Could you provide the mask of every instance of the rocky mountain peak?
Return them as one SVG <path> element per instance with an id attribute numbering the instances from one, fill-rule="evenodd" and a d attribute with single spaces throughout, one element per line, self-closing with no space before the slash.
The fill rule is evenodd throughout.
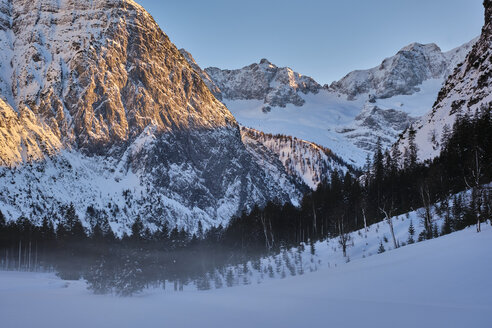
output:
<path id="1" fill-rule="evenodd" d="M 213 67 L 204 69 L 206 72 L 221 91 L 221 98 L 229 100 L 259 100 L 264 101 L 265 105 L 264 110 L 268 111 L 270 107 L 284 107 L 288 104 L 293 104 L 297 106 L 301 106 L 305 103 L 300 94 L 316 93 L 322 88 L 319 84 L 311 78 L 300 74 L 287 67 L 279 68 L 266 59 L 261 59 L 259 63 L 254 63 L 241 69 L 233 70 L 224 70 Z"/>
<path id="2" fill-rule="evenodd" d="M 491 28 L 492 20 L 492 0 L 484 0 L 484 6 L 486 11 L 485 14 L 485 26 L 488 26 L 488 28 Z"/>
<path id="3" fill-rule="evenodd" d="M 264 58 L 260 60 L 259 64 L 263 66 L 275 68 L 277 67 L 271 63 L 268 59 Z"/>
<path id="4" fill-rule="evenodd" d="M 188 51 L 184 49 L 180 49 L 179 51 L 188 62 L 193 69 L 200 75 L 202 79 L 209 89 L 218 100 L 222 100 L 222 95 L 221 91 L 215 83 L 210 77 L 207 72 L 201 69 L 201 68 L 196 62 L 192 55 Z"/>
<path id="5" fill-rule="evenodd" d="M 434 43 L 429 44 L 413 43 L 402 48 L 395 56 L 387 58 L 378 66 L 371 69 L 354 71 L 348 74 L 339 81 L 332 83 L 329 87 L 330 89 L 347 95 L 349 99 L 354 99 L 365 94 L 370 94 L 377 98 L 384 99 L 392 97 L 396 95 L 410 95 L 420 91 L 419 86 L 425 81 L 431 79 L 445 79 L 452 71 L 457 64 L 462 61 L 470 50 L 476 39 L 448 52 L 442 52 L 440 48 Z"/>
<path id="6" fill-rule="evenodd" d="M 1 4 L 0 40 L 1 46 L 0 92 L 14 109 L 26 108 L 42 118 L 65 144 L 75 144 L 85 149 L 111 146 L 134 139 L 149 125 L 156 126 L 159 130 L 168 131 L 174 129 L 207 128 L 235 125 L 235 120 L 229 112 L 210 92 L 199 76 L 144 9 L 133 1 L 99 0 L 84 2 L 69 0 L 19 0 L 14 2 L 3 0 Z"/>
<path id="7" fill-rule="evenodd" d="M 441 50 L 439 46 L 434 43 L 427 44 L 423 44 L 416 42 L 414 42 L 402 48 L 398 53 L 407 52 L 413 52 L 417 51 L 426 52 L 441 52 Z"/>

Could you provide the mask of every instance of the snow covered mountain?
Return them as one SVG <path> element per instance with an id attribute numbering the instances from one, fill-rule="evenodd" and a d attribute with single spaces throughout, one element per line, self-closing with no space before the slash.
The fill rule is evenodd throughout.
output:
<path id="1" fill-rule="evenodd" d="M 200 219 L 205 226 L 227 222 L 232 215 L 272 199 L 296 202 L 301 195 L 302 186 L 280 164 L 275 172 L 266 169 L 270 163 L 257 162 L 255 155 L 242 142 L 238 124 L 227 108 L 213 96 L 201 78 L 146 11 L 132 0 L 96 0 L 88 2 L 69 0 L 0 0 L 0 135 L 0 208 L 8 218 L 15 219 L 22 215 L 36 221 L 47 215 L 55 221 L 60 209 L 73 201 L 80 218 L 87 227 L 100 216 L 107 216 L 113 228 L 120 236 L 139 215 L 150 229 L 163 220 L 193 230 Z"/>
<path id="2" fill-rule="evenodd" d="M 265 104 L 263 111 L 268 112 L 270 107 L 284 107 L 288 104 L 293 104 L 297 106 L 301 106 L 306 102 L 300 94 L 316 93 L 322 88 L 319 84 L 311 78 L 295 72 L 291 69 L 286 67 L 282 68 L 277 67 L 266 59 L 262 59 L 259 63 L 255 63 L 241 69 L 235 70 L 223 70 L 213 67 L 204 69 L 213 82 L 220 90 L 221 98 L 232 100 L 264 100 Z"/>
<path id="3" fill-rule="evenodd" d="M 435 44 L 427 44 L 413 43 L 403 48 L 394 56 L 386 59 L 378 66 L 368 70 L 357 70 L 350 73 L 340 80 L 331 84 L 329 88 L 347 95 L 352 99 L 358 96 L 368 94 L 375 98 L 388 98 L 398 95 L 410 95 L 420 91 L 419 86 L 425 81 L 433 79 L 445 79 L 464 58 L 476 41 L 476 38 L 468 43 L 447 52 L 442 52 L 440 48 Z"/>
<path id="4" fill-rule="evenodd" d="M 243 141 L 248 148 L 257 150 L 254 152 L 259 152 L 258 149 L 265 148 L 276 156 L 281 162 L 289 175 L 297 177 L 301 182 L 314 189 L 324 180 L 329 179 L 331 173 L 336 170 L 345 173 L 351 169 L 345 162 L 334 154 L 329 149 L 304 140 L 298 139 L 294 137 L 282 135 L 273 135 L 245 127 L 241 127 L 241 132 Z"/>
<path id="5" fill-rule="evenodd" d="M 222 70 L 215 68 L 200 70 L 202 75 L 209 79 L 207 85 L 219 95 L 241 125 L 251 127 L 268 133 L 290 135 L 319 144 L 332 150 L 346 161 L 356 165 L 363 165 L 366 157 L 374 148 L 378 138 L 382 140 L 383 146 L 388 147 L 395 142 L 403 131 L 418 118 L 425 114 L 432 106 L 445 79 L 457 64 L 462 61 L 477 39 L 444 53 L 434 44 L 423 45 L 415 43 L 405 47 L 394 56 L 384 60 L 381 65 L 368 70 L 351 72 L 340 81 L 321 87 L 312 79 L 294 72 L 288 68 L 279 68 L 265 60 L 238 70 Z"/>
<path id="6" fill-rule="evenodd" d="M 415 134 L 415 142 L 418 148 L 418 156 L 420 160 L 432 159 L 438 155 L 441 149 L 441 142 L 444 129 L 451 129 L 458 115 L 473 115 L 479 110 L 492 111 L 492 1 L 486 0 L 484 4 L 485 8 L 485 23 L 480 37 L 464 60 L 449 77 L 441 90 L 431 111 L 414 124 Z M 408 147 L 410 130 L 406 132 L 398 142 L 398 145 L 402 151 Z"/>

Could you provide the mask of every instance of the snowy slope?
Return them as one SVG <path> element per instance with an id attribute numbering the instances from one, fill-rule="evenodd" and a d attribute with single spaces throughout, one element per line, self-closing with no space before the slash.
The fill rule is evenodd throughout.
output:
<path id="1" fill-rule="evenodd" d="M 139 216 L 152 231 L 164 221 L 194 232 L 200 219 L 205 228 L 227 223 L 232 216 L 273 199 L 298 204 L 304 189 L 294 176 L 290 175 L 277 158 L 267 152 L 269 156 L 258 159 L 257 154 L 244 146 L 240 139 L 239 130 L 236 144 L 232 143 L 227 129 L 207 133 L 187 134 L 181 138 L 156 135 L 152 129 L 148 129 L 129 147 L 122 157 L 88 156 L 74 150 L 70 151 L 64 150 L 49 159 L 14 168 L 0 167 L 0 210 L 12 221 L 23 215 L 39 225 L 45 216 L 51 218 L 56 226 L 63 207 L 73 203 L 84 226 L 90 230 L 98 220 L 108 219 L 115 233 L 120 236 L 129 232 L 133 221 Z M 91 206 L 96 210 L 97 215 L 88 214 L 87 209 Z M 190 156 L 201 160 L 194 164 L 187 161 Z M 204 151 L 210 144 L 215 144 L 215 149 Z M 194 148 L 187 147 L 188 143 L 194 144 Z"/>
<path id="2" fill-rule="evenodd" d="M 282 163 L 289 175 L 297 177 L 301 181 L 312 189 L 316 189 L 320 182 L 329 179 L 332 171 L 338 171 L 343 174 L 350 170 L 350 167 L 328 149 L 313 143 L 290 136 L 266 134 L 260 131 L 244 127 L 241 128 L 242 139 L 248 148 L 257 149 L 263 147 L 275 154 Z"/>
<path id="3" fill-rule="evenodd" d="M 300 107 L 290 104 L 283 108 L 273 108 L 268 114 L 262 111 L 264 104 L 262 100 L 223 100 L 241 125 L 253 128 L 268 133 L 289 135 L 318 144 L 330 149 L 345 161 L 352 165 L 360 166 L 364 164 L 367 155 L 372 153 L 378 137 L 382 137 L 383 145 L 388 147 L 397 140 L 398 136 L 411 122 L 431 108 L 440 87 L 440 81 L 431 80 L 421 85 L 421 91 L 411 96 L 399 96 L 370 103 L 363 99 L 347 100 L 346 96 L 323 89 L 316 94 L 309 94 L 300 96 L 305 100 L 305 104 Z M 375 108 L 375 112 L 380 115 L 372 115 Z"/>
<path id="4" fill-rule="evenodd" d="M 222 327 L 226 326 L 243 327 L 291 327 L 332 325 L 338 327 L 393 327 L 397 325 L 403 328 L 420 326 L 460 328 L 464 327 L 487 328 L 491 326 L 490 309 L 492 302 L 490 272 L 492 272 L 492 229 L 488 225 L 480 235 L 471 229 L 363 259 L 355 259 L 347 264 L 329 267 L 325 264 L 318 272 L 266 283 L 204 292 L 188 291 L 171 295 L 156 291 L 149 291 L 140 297 L 126 298 L 90 295 L 83 282 L 65 282 L 49 274 L 0 272 L 0 311 L 3 327 L 112 327 L 157 326 L 163 323 L 175 327 Z"/>
<path id="5" fill-rule="evenodd" d="M 432 109 L 413 125 L 416 131 L 415 140 L 418 150 L 418 156 L 420 160 L 432 159 L 440 153 L 441 148 L 440 144 L 445 126 L 451 129 L 458 115 L 473 115 L 479 110 L 492 110 L 492 2 L 484 0 L 485 10 L 485 23 L 480 37 L 466 58 L 449 77 L 440 92 Z M 398 145 L 402 151 L 408 147 L 408 132 L 398 141 Z"/>
<path id="6" fill-rule="evenodd" d="M 289 79 L 274 79 L 281 72 L 291 72 L 289 68 L 279 68 L 266 60 L 237 70 L 220 70 L 216 68 L 209 68 L 202 71 L 211 81 L 209 87 L 221 89 L 220 97 L 241 125 L 274 134 L 285 134 L 314 142 L 331 149 L 349 163 L 362 166 L 367 154 L 372 152 L 378 138 L 382 138 L 383 146 L 389 147 L 407 127 L 431 108 L 445 79 L 458 62 L 462 61 L 476 40 L 476 39 L 448 52 L 442 52 L 435 44 L 425 45 L 415 43 L 405 47 L 394 56 L 386 59 L 377 68 L 349 73 L 345 78 L 321 89 L 313 82 L 299 84 L 302 79 L 309 80 L 298 73 L 292 72 Z M 272 92 L 275 96 L 272 102 Z"/>
<path id="7" fill-rule="evenodd" d="M 242 264 L 222 269 L 209 274 L 205 279 L 191 283 L 185 286 L 186 290 L 200 289 L 200 285 L 207 279 L 209 288 L 220 288 L 228 286 L 248 285 L 254 283 L 267 283 L 272 280 L 285 278 L 291 276 L 300 276 L 329 268 L 336 268 L 349 262 L 362 260 L 379 255 L 379 249 L 382 243 L 385 252 L 396 250 L 388 220 L 385 220 L 354 232 L 348 234 L 346 256 L 344 256 L 340 243 L 339 237 L 331 238 L 312 244 L 308 243 L 289 249 L 283 249 L 277 254 L 253 261 L 248 262 L 246 266 Z M 413 242 L 417 243 L 419 234 L 425 230 L 422 218 L 425 209 L 419 209 L 391 218 L 398 250 L 404 247 L 414 247 L 409 242 L 410 237 L 409 228 L 411 224 L 414 229 Z M 442 207 L 442 202 L 432 206 L 432 225 L 436 226 L 439 234 L 442 230 L 444 218 L 436 212 L 436 207 Z M 471 194 L 470 191 L 459 194 L 466 202 L 470 202 Z M 232 283 L 227 284 L 228 276 L 234 277 Z M 476 231 L 476 226 L 467 228 L 471 231 Z M 448 206 L 453 206 L 450 199 Z M 222 282 L 217 286 L 216 280 Z M 488 225 L 486 229 L 492 229 Z"/>

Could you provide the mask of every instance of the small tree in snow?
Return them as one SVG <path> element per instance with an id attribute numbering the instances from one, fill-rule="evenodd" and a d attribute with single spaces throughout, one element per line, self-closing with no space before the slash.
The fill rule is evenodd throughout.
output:
<path id="1" fill-rule="evenodd" d="M 381 240 L 380 245 L 378 249 L 378 254 L 384 253 L 386 251 L 382 242 Z"/>
<path id="2" fill-rule="evenodd" d="M 411 220 L 408 231 L 409 236 L 407 242 L 407 244 L 412 244 L 416 241 L 414 241 L 415 230 L 413 225 L 413 221 Z"/>

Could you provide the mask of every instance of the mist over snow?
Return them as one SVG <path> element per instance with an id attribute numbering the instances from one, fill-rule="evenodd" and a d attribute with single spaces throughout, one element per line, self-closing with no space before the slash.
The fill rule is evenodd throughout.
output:
<path id="1" fill-rule="evenodd" d="M 83 282 L 68 282 L 60 280 L 51 274 L 0 272 L 0 309 L 2 327 L 119 327 L 134 327 L 138 325 L 184 327 L 198 326 L 203 327 L 253 327 L 278 326 L 289 327 L 331 325 L 339 327 L 395 327 L 435 326 L 488 328 L 492 323 L 490 313 L 492 283 L 488 274 L 492 271 L 492 228 L 488 226 L 478 235 L 473 228 L 440 238 L 408 246 L 363 259 L 353 257 L 350 263 L 328 267 L 326 263 L 316 272 L 260 284 L 200 292 L 187 291 L 171 295 L 156 291 L 149 291 L 140 297 L 122 298 L 110 296 L 96 296 L 87 291 Z"/>

